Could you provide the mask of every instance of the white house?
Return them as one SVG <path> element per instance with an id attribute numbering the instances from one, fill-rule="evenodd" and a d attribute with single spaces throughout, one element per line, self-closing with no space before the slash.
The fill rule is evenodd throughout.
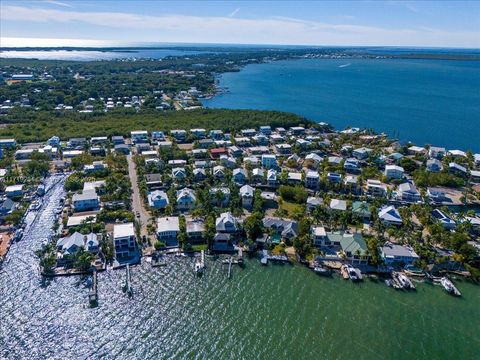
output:
<path id="1" fill-rule="evenodd" d="M 427 171 L 432 172 L 440 172 L 443 168 L 442 162 L 435 158 L 427 160 L 426 165 L 426 167 Z"/>
<path id="2" fill-rule="evenodd" d="M 314 247 L 315 246 L 319 247 L 327 245 L 326 243 L 328 240 L 325 229 L 323 226 L 317 226 L 312 229 L 312 235 Z"/>
<path id="3" fill-rule="evenodd" d="M 380 209 L 378 213 L 378 218 L 379 216 L 380 221 L 387 225 L 393 225 L 398 226 L 402 225 L 402 219 L 400 214 L 396 208 L 392 205 L 388 206 L 386 206 Z"/>
<path id="4" fill-rule="evenodd" d="M 174 216 L 168 217 L 162 217 L 157 219 L 157 236 L 158 240 L 164 242 L 167 247 L 178 246 L 177 237 L 178 232 L 179 233 L 180 229 L 179 222 L 179 218 Z"/>
<path id="5" fill-rule="evenodd" d="M 317 189 L 319 185 L 320 181 L 320 176 L 318 172 L 316 171 L 307 171 L 306 175 L 305 176 L 305 186 L 310 189 Z"/>
<path id="6" fill-rule="evenodd" d="M 131 137 L 132 141 L 134 144 L 138 143 L 147 142 L 148 138 L 148 131 L 139 130 L 137 131 L 131 131 Z"/>
<path id="7" fill-rule="evenodd" d="M 10 198 L 16 197 L 23 196 L 23 191 L 24 185 L 22 184 L 18 184 L 16 185 L 11 185 L 6 187 L 5 190 L 5 195 Z"/>
<path id="8" fill-rule="evenodd" d="M 121 259 L 130 257 L 136 253 L 136 240 L 134 228 L 134 223 L 127 223 L 125 224 L 115 224 L 113 230 L 113 238 L 115 250 L 115 254 L 117 259 Z"/>
<path id="9" fill-rule="evenodd" d="M 381 257 L 385 263 L 385 264 L 390 265 L 395 263 L 410 264 L 419 259 L 419 257 L 411 247 L 407 246 L 399 245 L 387 242 L 381 249 Z"/>
<path id="10" fill-rule="evenodd" d="M 330 209 L 335 210 L 342 211 L 346 211 L 347 207 L 347 203 L 345 200 L 335 199 L 331 199 L 330 204 Z"/>

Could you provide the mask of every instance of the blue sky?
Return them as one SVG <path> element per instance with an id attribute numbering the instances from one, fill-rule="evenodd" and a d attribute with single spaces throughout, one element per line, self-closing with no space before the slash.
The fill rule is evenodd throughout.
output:
<path id="1" fill-rule="evenodd" d="M 1 0 L 0 24 L 1 46 L 45 46 L 78 45 L 97 46 L 160 42 L 265 44 L 297 45 L 410 46 L 455 47 L 480 48 L 480 1 L 289 1 L 137 1 L 117 0 Z"/>

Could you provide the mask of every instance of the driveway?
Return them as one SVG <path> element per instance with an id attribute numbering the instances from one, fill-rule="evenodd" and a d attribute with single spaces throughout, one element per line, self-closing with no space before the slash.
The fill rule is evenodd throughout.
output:
<path id="1" fill-rule="evenodd" d="M 141 236 L 143 237 L 144 235 L 148 237 L 147 226 L 148 222 L 151 217 L 145 208 L 143 200 L 140 194 L 138 184 L 136 167 L 132 155 L 128 155 L 127 157 L 129 177 L 131 182 L 133 192 L 132 195 L 132 208 L 135 215 L 136 221 L 140 223 L 141 229 Z M 141 217 L 137 217 L 136 213 L 139 213 Z"/>

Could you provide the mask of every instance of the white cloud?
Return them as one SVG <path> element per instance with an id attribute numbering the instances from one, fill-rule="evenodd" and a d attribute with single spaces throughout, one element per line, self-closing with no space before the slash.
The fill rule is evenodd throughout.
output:
<path id="1" fill-rule="evenodd" d="M 266 44 L 339 45 L 358 45 L 427 46 L 480 47 L 480 37 L 478 32 L 458 31 L 447 31 L 436 29 L 389 29 L 371 26 L 363 26 L 347 24 L 332 24 L 285 17 L 269 17 L 261 19 L 252 19 L 228 17 L 207 17 L 176 15 L 175 14 L 155 16 L 116 12 L 82 12 L 6 5 L 1 7 L 1 16 L 2 24 L 6 21 L 39 22 L 50 24 L 88 24 L 92 28 L 98 27 L 100 33 L 105 27 L 122 30 L 122 39 L 112 39 L 130 41 L 183 42 L 220 43 Z M 1 25 L 5 31 L 6 25 Z"/>
<path id="2" fill-rule="evenodd" d="M 72 8 L 74 7 L 70 4 L 54 0 L 42 0 L 42 2 L 47 3 L 64 7 Z"/>

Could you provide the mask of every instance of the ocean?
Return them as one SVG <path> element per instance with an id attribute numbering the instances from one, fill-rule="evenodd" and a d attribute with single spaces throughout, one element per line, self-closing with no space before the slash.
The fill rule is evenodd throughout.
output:
<path id="1" fill-rule="evenodd" d="M 455 149 L 480 151 L 480 61 L 393 59 L 301 59 L 249 65 L 239 72 L 222 74 L 219 78 L 219 85 L 229 90 L 203 102 L 205 106 L 215 108 L 242 108 L 285 111 L 299 114 L 315 121 L 325 121 L 340 129 L 350 126 L 354 127 L 371 128 L 378 132 L 384 132 L 405 141 L 411 141 L 418 145 L 430 144 Z"/>
<path id="2" fill-rule="evenodd" d="M 154 268 L 145 261 L 131 269 L 133 297 L 128 297 L 122 290 L 125 280 L 125 270 L 108 270 L 98 275 L 99 306 L 91 309 L 88 304 L 88 290 L 83 277 L 41 278 L 35 252 L 51 233 L 55 209 L 65 194 L 62 181 L 53 186 L 54 177 L 47 181 L 47 189 L 52 185 L 38 214 L 30 213 L 23 239 L 13 245 L 0 271 L 0 359 L 210 359 L 260 359 L 264 360 L 299 359 L 390 359 L 477 359 L 480 349 L 479 312 L 480 292 L 478 286 L 459 280 L 454 281 L 464 296 L 457 298 L 447 295 L 440 286 L 417 283 L 415 292 L 394 291 L 382 282 L 368 279 L 356 284 L 338 277 L 324 278 L 299 265 L 262 265 L 254 258 L 247 260 L 244 268 L 234 267 L 232 277 L 228 279 L 226 267 L 218 260 L 207 258 L 207 269 L 203 277 L 196 277 L 193 272 L 195 259 L 186 257 L 170 257 L 166 267 Z"/>

